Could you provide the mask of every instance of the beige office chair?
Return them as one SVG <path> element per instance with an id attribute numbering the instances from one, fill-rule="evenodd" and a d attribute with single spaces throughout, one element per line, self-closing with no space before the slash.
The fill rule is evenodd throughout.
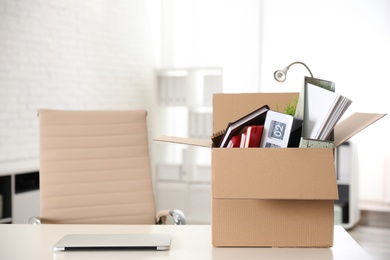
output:
<path id="1" fill-rule="evenodd" d="M 148 146 L 146 117 L 147 113 L 143 110 L 121 111 L 80 111 L 48 110 L 39 110 L 40 148 L 40 216 L 30 218 L 28 223 L 35 224 L 45 223 L 80 224 L 144 224 L 165 223 L 166 218 L 171 215 L 175 224 L 185 224 L 185 218 L 183 212 L 179 210 L 168 210 L 160 211 L 156 214 L 150 169 Z"/>

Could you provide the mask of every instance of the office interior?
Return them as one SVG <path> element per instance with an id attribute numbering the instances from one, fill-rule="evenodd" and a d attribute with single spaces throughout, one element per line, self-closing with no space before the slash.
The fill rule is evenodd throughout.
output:
<path id="1" fill-rule="evenodd" d="M 113 110 L 144 109 L 148 111 L 148 130 L 152 175 L 157 208 L 167 208 L 168 202 L 185 211 L 190 224 L 211 224 L 211 204 L 210 153 L 208 149 L 157 143 L 152 138 L 162 135 L 187 136 L 204 139 L 210 137 L 212 126 L 212 94 L 218 93 L 299 92 L 308 73 L 305 67 L 297 65 L 290 68 L 287 79 L 284 83 L 275 82 L 273 72 L 295 61 L 301 61 L 307 64 L 315 77 L 335 82 L 337 92 L 354 100 L 345 117 L 354 112 L 387 113 L 390 109 L 387 92 L 390 51 L 390 4 L 387 0 L 298 1 L 278 0 L 175 0 L 57 1 L 41 0 L 27 1 L 1 0 L 0 5 L 0 185 L 2 191 L 12 176 L 39 172 L 38 131 L 37 111 L 41 108 L 79 110 Z M 359 213 L 348 228 L 351 232 L 362 222 L 388 231 L 390 225 L 390 185 L 389 118 L 385 117 L 349 140 L 352 158 L 349 189 L 353 190 L 350 197 Z M 21 223 L 30 216 L 39 214 L 39 187 L 23 187 L 17 192 L 13 186 L 14 204 L 9 214 L 2 209 L 2 223 Z M 26 176 L 34 183 L 34 174 Z"/>

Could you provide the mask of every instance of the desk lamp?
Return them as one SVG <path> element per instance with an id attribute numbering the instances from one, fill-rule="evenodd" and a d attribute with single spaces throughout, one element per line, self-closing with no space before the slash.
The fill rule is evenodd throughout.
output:
<path id="1" fill-rule="evenodd" d="M 288 70 L 292 65 L 296 64 L 300 64 L 306 67 L 306 68 L 309 72 L 312 78 L 313 78 L 313 74 L 312 73 L 308 67 L 307 65 L 302 62 L 298 61 L 297 61 L 290 64 L 285 68 L 284 69 L 275 71 L 274 76 L 275 80 L 279 82 L 284 82 L 286 79 L 286 75 Z"/>

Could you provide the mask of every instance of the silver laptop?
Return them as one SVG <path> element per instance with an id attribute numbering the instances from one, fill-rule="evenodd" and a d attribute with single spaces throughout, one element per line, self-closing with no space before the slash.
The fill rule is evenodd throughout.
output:
<path id="1" fill-rule="evenodd" d="M 169 250 L 171 241 L 171 238 L 169 234 L 70 234 L 65 236 L 55 244 L 53 248 L 56 251 L 79 250 L 151 250 Z"/>

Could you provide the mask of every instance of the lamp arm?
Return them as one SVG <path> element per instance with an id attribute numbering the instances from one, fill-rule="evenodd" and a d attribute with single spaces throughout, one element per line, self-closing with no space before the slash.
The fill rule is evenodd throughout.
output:
<path id="1" fill-rule="evenodd" d="M 311 71 L 308 66 L 304 63 L 299 61 L 297 61 L 292 63 L 286 67 L 288 71 L 288 69 L 293 65 L 296 64 L 300 64 L 306 67 L 306 68 L 309 72 L 312 78 L 314 77 Z"/>

